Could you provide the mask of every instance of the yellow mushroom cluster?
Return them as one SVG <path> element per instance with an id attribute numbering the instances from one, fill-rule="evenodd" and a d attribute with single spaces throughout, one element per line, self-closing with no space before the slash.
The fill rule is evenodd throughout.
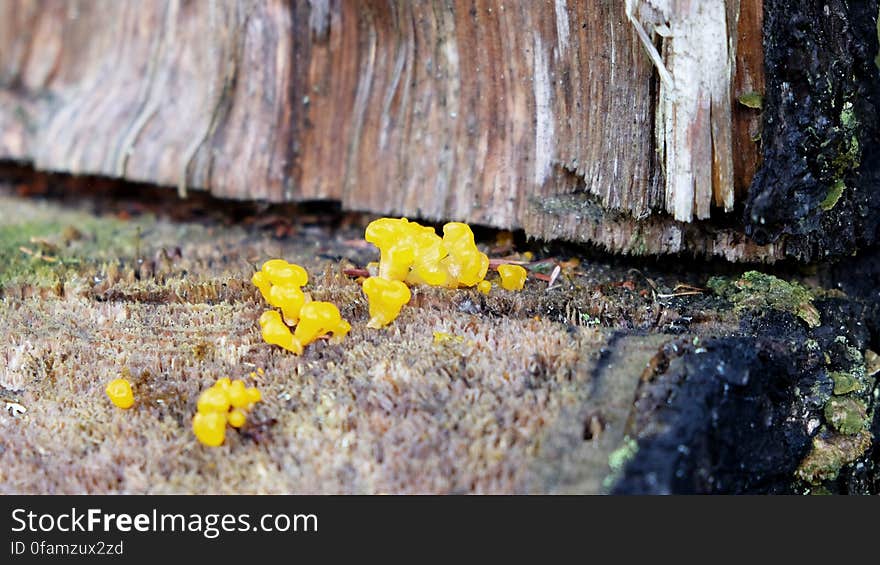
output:
<path id="1" fill-rule="evenodd" d="M 381 218 L 370 223 L 366 228 L 365 239 L 380 249 L 380 258 L 377 276 L 366 279 L 362 288 L 369 301 L 370 319 L 368 327 L 381 328 L 393 321 L 399 314 L 401 309 L 412 297 L 407 285 L 421 284 L 448 288 L 477 287 L 479 291 L 488 294 L 492 284 L 485 280 L 489 265 L 489 258 L 477 248 L 471 228 L 465 223 L 451 222 L 444 225 L 442 238 L 433 229 L 402 218 Z"/>
<path id="2" fill-rule="evenodd" d="M 261 401 L 261 393 L 256 387 L 248 387 L 240 380 L 231 381 L 227 376 L 220 379 L 213 385 L 200 394 L 197 404 L 197 412 L 193 419 L 192 424 L 193 431 L 196 437 L 202 444 L 210 446 L 219 446 L 224 442 L 227 424 L 235 428 L 239 428 L 245 424 L 248 412 L 256 402 Z"/>
<path id="3" fill-rule="evenodd" d="M 324 335 L 331 334 L 337 340 L 342 338 L 350 331 L 351 325 L 341 318 L 341 314 L 336 306 L 329 302 L 315 301 L 301 288 L 308 283 L 308 273 L 304 268 L 280 259 L 272 259 L 264 263 L 261 269 L 253 275 L 252 282 L 260 291 L 265 300 L 273 307 L 280 309 L 280 313 L 276 310 L 264 311 L 259 320 L 263 338 L 267 343 L 279 346 L 298 355 L 302 353 L 304 347 Z M 291 331 L 291 325 L 296 328 Z"/>
<path id="4" fill-rule="evenodd" d="M 442 239 L 433 229 L 405 219 L 381 218 L 370 223 L 366 228 L 365 239 L 380 249 L 379 277 L 408 283 L 453 288 L 474 286 L 484 279 L 489 265 L 489 258 L 477 249 L 472 230 L 467 224 L 456 222 L 444 224 Z"/>

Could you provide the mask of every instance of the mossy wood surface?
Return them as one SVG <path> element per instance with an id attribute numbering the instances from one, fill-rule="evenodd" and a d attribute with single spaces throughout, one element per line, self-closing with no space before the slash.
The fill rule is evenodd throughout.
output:
<path id="1" fill-rule="evenodd" d="M 378 254 L 362 242 L 364 218 L 302 210 L 273 210 L 193 198 L 180 205 L 162 191 L 126 187 L 82 192 L 48 183 L 37 197 L 31 184 L 0 190 L 0 318 L 4 324 L 0 342 L 0 490 L 9 493 L 319 492 L 324 493 L 434 492 L 877 492 L 874 407 L 877 378 L 877 300 L 853 287 L 850 295 L 825 291 L 840 274 L 819 272 L 794 283 L 772 275 L 691 264 L 686 274 L 669 261 L 640 265 L 536 247 L 540 259 L 569 260 L 553 289 L 532 274 L 522 293 L 417 288 L 400 318 L 385 330 L 366 329 L 367 307 L 357 281 L 342 270 L 363 267 Z M 249 280 L 256 264 L 280 256 L 308 267 L 312 297 L 336 303 L 354 328 L 341 345 L 318 341 L 299 358 L 262 342 L 256 320 L 265 307 Z M 195 441 L 190 425 L 199 392 L 225 375 L 260 387 L 264 396 L 240 431 L 229 430 L 224 446 L 210 449 Z M 137 404 L 127 412 L 113 407 L 103 391 L 107 382 L 122 375 L 132 380 Z M 863 266 L 861 281 L 877 280 L 877 271 Z M 492 254 L 493 236 L 479 241 Z"/>

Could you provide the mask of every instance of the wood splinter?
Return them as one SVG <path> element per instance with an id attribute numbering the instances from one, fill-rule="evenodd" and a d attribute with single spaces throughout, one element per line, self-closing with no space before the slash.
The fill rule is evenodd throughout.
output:
<path id="1" fill-rule="evenodd" d="M 676 220 L 686 222 L 709 218 L 712 204 L 727 212 L 733 209 L 734 199 L 731 106 L 731 88 L 735 58 L 735 34 L 730 34 L 731 16 L 739 11 L 739 0 L 709 0 L 698 2 L 687 2 L 676 0 L 627 0 L 624 10 L 661 78 L 657 111 L 656 143 L 665 176 L 665 208 Z M 659 52 L 649 32 L 661 38 Z M 735 27 L 735 14 L 731 20 Z"/>

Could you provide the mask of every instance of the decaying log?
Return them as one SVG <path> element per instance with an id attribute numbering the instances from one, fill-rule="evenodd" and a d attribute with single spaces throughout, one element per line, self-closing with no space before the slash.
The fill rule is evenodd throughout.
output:
<path id="1" fill-rule="evenodd" d="M 267 216 L 257 204 L 219 202 L 196 193 L 179 206 L 172 191 L 145 187 L 133 194 L 122 181 L 113 188 L 44 176 L 39 198 L 19 198 L 23 184 L 0 185 L 0 423 L 3 427 L 0 493 L 362 493 L 862 493 L 880 493 L 880 411 L 878 407 L 880 311 L 880 251 L 810 273 L 812 289 L 760 272 L 713 278 L 706 261 L 682 270 L 676 262 L 645 262 L 637 272 L 624 262 L 596 257 L 563 263 L 561 281 L 549 287 L 535 268 L 521 292 L 412 287 L 413 298 L 386 332 L 363 328 L 370 316 L 359 282 L 339 262 L 362 266 L 378 257 L 377 250 L 357 245 L 367 219 L 357 215 Z M 298 357 L 264 343 L 257 324 L 266 304 L 249 281 L 253 263 L 279 255 L 308 268 L 310 296 L 337 304 L 353 330 L 341 343 L 319 340 Z M 223 449 L 199 448 L 190 428 L 198 397 L 219 375 L 231 375 L 258 386 L 264 395 L 240 431 L 229 430 Z M 110 406 L 103 392 L 110 375 L 130 378 L 138 404 L 124 413 Z M 297 236 L 277 238 L 277 221 Z"/>
<path id="2" fill-rule="evenodd" d="M 438 220 L 453 219 L 506 228 L 523 228 L 532 236 L 595 242 L 611 250 L 640 254 L 685 251 L 737 259 L 774 260 L 789 252 L 784 241 L 793 229 L 753 241 L 745 236 L 741 211 L 749 185 L 753 202 L 764 189 L 751 181 L 761 159 L 760 102 L 764 83 L 763 0 L 627 0 L 557 0 L 553 2 L 345 0 L 150 2 L 8 0 L 0 8 L 0 158 L 33 162 L 38 169 L 120 177 L 137 181 L 208 190 L 220 197 L 291 201 L 335 199 L 346 208 Z M 770 28 L 801 9 L 778 0 L 769 4 Z M 863 12 L 876 14 L 876 0 L 867 1 Z M 857 115 L 873 102 L 855 106 Z"/>

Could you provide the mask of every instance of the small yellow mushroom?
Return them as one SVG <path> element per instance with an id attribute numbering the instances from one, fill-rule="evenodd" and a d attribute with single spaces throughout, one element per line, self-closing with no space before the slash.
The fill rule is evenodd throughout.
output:
<path id="1" fill-rule="evenodd" d="M 229 412 L 228 419 L 229 425 L 235 428 L 239 428 L 243 426 L 246 422 L 246 415 L 244 411 L 240 409 L 236 409 Z"/>
<path id="2" fill-rule="evenodd" d="M 300 288 L 295 286 L 273 285 L 269 292 L 269 304 L 281 309 L 285 321 L 289 324 L 295 324 L 299 319 L 300 310 L 304 304 L 310 300 L 304 292 Z"/>
<path id="3" fill-rule="evenodd" d="M 337 308 L 331 304 L 324 302 L 316 306 L 312 304 L 310 295 L 302 291 L 301 287 L 308 283 L 308 273 L 304 268 L 280 259 L 270 259 L 263 264 L 261 270 L 253 275 L 252 280 L 270 305 L 281 309 L 281 314 L 273 310 L 264 312 L 259 319 L 263 339 L 268 343 L 279 346 L 298 355 L 302 353 L 304 346 L 329 332 L 333 334 L 333 341 L 339 341 L 350 331 L 351 325 L 346 321 L 341 319 Z M 296 329 L 292 332 L 290 327 L 295 325 Z"/>
<path id="4" fill-rule="evenodd" d="M 408 287 L 402 282 L 395 280 L 389 280 L 379 277 L 370 277 L 363 282 L 363 291 L 368 298 L 370 318 L 367 327 L 379 329 L 391 323 L 399 315 L 401 308 L 411 300 L 411 293 Z"/>
<path id="5" fill-rule="evenodd" d="M 328 333 L 333 333 L 336 339 L 340 339 L 350 331 L 350 324 L 341 318 L 338 308 L 331 303 L 318 301 L 305 304 L 301 309 L 299 322 L 294 331 L 293 337 L 294 341 L 299 344 L 300 348 L 311 343 L 320 337 Z"/>
<path id="6" fill-rule="evenodd" d="M 490 291 L 491 291 L 492 285 L 489 281 L 485 280 L 481 280 L 477 285 L 477 290 L 485 295 L 489 295 Z"/>
<path id="7" fill-rule="evenodd" d="M 503 264 L 498 266 L 498 271 L 501 278 L 501 285 L 504 289 L 513 291 L 514 290 L 522 290 L 527 276 L 527 271 L 522 267 L 518 265 Z"/>
<path id="8" fill-rule="evenodd" d="M 251 278 L 252 282 L 260 291 L 264 299 L 268 302 L 270 301 L 270 293 L 272 286 L 267 275 L 262 271 L 256 271 Z"/>
<path id="9" fill-rule="evenodd" d="M 198 440 L 205 445 L 215 447 L 220 445 L 224 442 L 227 420 L 227 414 L 222 412 L 197 412 L 193 419 L 193 431 Z"/>
<path id="10" fill-rule="evenodd" d="M 232 427 L 239 428 L 245 424 L 247 411 L 262 398 L 259 390 L 253 387 L 247 388 L 241 380 L 231 381 L 227 376 L 217 380 L 215 384 L 205 390 L 200 394 L 197 404 L 197 412 L 193 419 L 193 431 L 199 441 L 207 446 L 220 446 L 224 441 L 227 422 Z"/>
<path id="11" fill-rule="evenodd" d="M 477 284 L 484 279 L 488 269 L 489 263 L 488 257 L 477 249 L 474 240 L 474 235 L 470 227 L 466 224 L 458 222 L 451 222 L 444 225 L 443 230 L 443 242 L 449 253 L 448 258 L 444 260 L 450 273 L 455 278 L 459 286 L 471 287 Z"/>
<path id="12" fill-rule="evenodd" d="M 212 386 L 202 392 L 197 402 L 197 407 L 198 411 L 203 413 L 214 412 L 224 413 L 228 411 L 230 406 L 230 399 L 226 390 L 217 386 Z"/>
<path id="13" fill-rule="evenodd" d="M 261 395 L 261 391 L 256 388 L 252 387 L 247 389 L 248 399 L 251 404 L 261 401 L 262 397 Z"/>
<path id="14" fill-rule="evenodd" d="M 227 397 L 230 404 L 235 408 L 240 408 L 247 407 L 251 402 L 250 397 L 244 384 L 241 380 L 234 380 L 231 384 L 227 392 Z"/>
<path id="15" fill-rule="evenodd" d="M 268 310 L 263 313 L 259 320 L 264 341 L 270 344 L 279 346 L 298 355 L 302 353 L 302 343 L 296 339 L 290 329 L 281 318 L 281 314 L 274 310 Z"/>
<path id="16" fill-rule="evenodd" d="M 488 257 L 477 249 L 471 228 L 464 223 L 456 222 L 447 223 L 443 229 L 443 237 L 438 236 L 434 229 L 405 219 L 382 218 L 368 224 L 364 239 L 381 249 L 378 276 L 388 280 L 452 288 L 473 286 L 484 278 L 489 264 Z"/>
<path id="17" fill-rule="evenodd" d="M 108 383 L 105 390 L 112 403 L 120 408 L 125 409 L 130 408 L 134 403 L 134 399 L 131 387 L 128 381 L 122 378 L 117 378 Z"/>
<path id="18" fill-rule="evenodd" d="M 273 285 L 294 286 L 300 287 L 305 286 L 308 282 L 308 273 L 304 268 L 298 265 L 289 263 L 281 259 L 273 259 L 263 263 L 262 270 Z"/>

